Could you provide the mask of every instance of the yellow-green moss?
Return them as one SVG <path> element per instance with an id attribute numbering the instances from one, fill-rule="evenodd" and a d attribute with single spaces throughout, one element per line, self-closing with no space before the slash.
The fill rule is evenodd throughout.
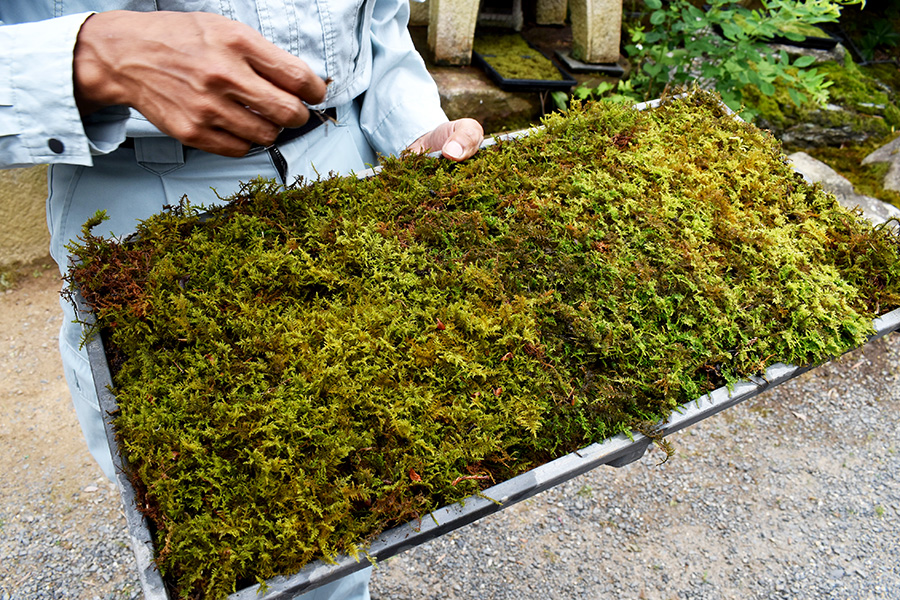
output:
<path id="1" fill-rule="evenodd" d="M 831 82 L 829 89 L 829 102 L 844 108 L 838 111 L 822 110 L 811 101 L 798 107 L 791 99 L 786 89 L 776 82 L 776 93 L 772 95 L 763 95 L 756 86 L 750 85 L 742 90 L 746 104 L 757 111 L 764 122 L 778 131 L 799 123 L 815 122 L 822 126 L 839 127 L 849 126 L 853 131 L 865 133 L 869 137 L 881 138 L 890 133 L 894 127 L 900 126 L 900 110 L 892 98 L 876 78 L 868 75 L 871 71 L 863 71 L 848 58 L 844 64 L 830 61 L 819 64 L 814 67 L 826 75 L 826 81 Z"/>
<path id="2" fill-rule="evenodd" d="M 879 85 L 877 80 L 865 74 L 848 56 L 843 65 L 830 61 L 816 67 L 826 75 L 827 80 L 833 84 L 829 89 L 831 101 L 842 106 L 846 106 L 864 114 L 878 115 L 883 117 L 887 126 L 892 127 L 900 126 L 900 112 L 883 86 Z"/>
<path id="3" fill-rule="evenodd" d="M 774 138 L 725 114 L 714 97 L 699 92 L 644 113 L 607 102 L 547 117 L 545 129 L 519 141 L 498 143 L 461 164 L 420 156 L 387 161 L 381 175 L 370 179 L 334 178 L 286 191 L 266 182 L 249 183 L 226 207 L 201 220 L 189 205 L 151 218 L 140 227 L 138 241 L 122 245 L 86 234 L 74 278 L 97 313 L 114 365 L 120 441 L 147 516 L 156 524 L 158 566 L 182 597 L 219 597 L 256 580 L 294 571 L 311 559 L 352 551 L 382 529 L 419 516 L 574 449 L 657 419 L 721 384 L 756 373 L 775 361 L 809 365 L 864 342 L 874 313 L 900 305 L 900 241 L 889 228 L 874 229 L 789 169 Z"/>
<path id="4" fill-rule="evenodd" d="M 476 37 L 473 46 L 473 50 L 481 54 L 490 65 L 505 79 L 557 81 L 564 79 L 552 61 L 533 48 L 519 35 L 485 35 Z"/>

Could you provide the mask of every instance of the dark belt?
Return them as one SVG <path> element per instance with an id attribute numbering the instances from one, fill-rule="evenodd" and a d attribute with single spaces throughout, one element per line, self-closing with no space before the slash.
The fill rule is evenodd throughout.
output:
<path id="1" fill-rule="evenodd" d="M 321 125 L 329 121 L 336 122 L 337 112 L 335 108 L 329 108 L 323 111 L 311 110 L 308 121 L 300 127 L 283 129 L 277 137 L 273 144 L 265 148 L 269 154 L 275 168 L 281 179 L 282 183 L 286 183 L 288 164 L 279 147 L 312 131 Z M 120 148 L 135 149 L 135 138 L 127 138 L 120 144 Z M 254 143 L 249 152 L 258 151 L 264 147 Z M 190 148 L 188 145 L 182 148 Z"/>
<path id="2" fill-rule="evenodd" d="M 337 113 L 335 108 L 329 108 L 323 111 L 310 111 L 310 116 L 307 122 L 300 127 L 283 129 L 276 139 L 273 145 L 277 146 L 285 144 L 312 131 L 328 121 L 336 122 L 336 117 Z M 126 138 L 119 147 L 134 149 L 135 145 L 134 138 Z M 254 144 L 251 149 L 259 149 L 261 146 Z"/>
<path id="3" fill-rule="evenodd" d="M 317 128 L 321 125 L 329 121 L 336 123 L 336 119 L 337 113 L 335 108 L 329 108 L 322 111 L 314 110 L 310 111 L 310 115 L 308 121 L 300 127 L 283 129 L 276 139 L 273 145 L 276 146 L 282 145 L 306 134 Z M 253 149 L 260 146 L 254 145 Z"/>

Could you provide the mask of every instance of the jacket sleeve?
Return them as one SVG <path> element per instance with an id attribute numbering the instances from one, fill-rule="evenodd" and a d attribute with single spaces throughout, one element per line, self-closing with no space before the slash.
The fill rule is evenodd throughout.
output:
<path id="1" fill-rule="evenodd" d="M 73 53 L 76 39 L 81 26 L 91 13 L 82 13 L 39 22 L 0 26 L 0 168 L 58 163 L 92 166 L 92 155 L 110 152 L 125 139 L 125 125 L 129 112 L 123 107 L 110 107 L 83 120 L 75 103 L 73 80 Z"/>
<path id="2" fill-rule="evenodd" d="M 384 155 L 396 155 L 421 136 L 448 120 L 441 108 L 437 87 L 427 70 L 423 60 L 416 50 L 408 31 L 409 9 L 408 0 L 376 0 L 371 25 L 372 63 L 371 83 L 365 94 L 360 115 L 362 128 L 374 149 Z"/>

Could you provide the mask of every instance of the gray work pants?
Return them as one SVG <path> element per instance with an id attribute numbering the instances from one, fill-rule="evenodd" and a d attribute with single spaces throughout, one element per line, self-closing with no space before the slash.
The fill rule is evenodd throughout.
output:
<path id="1" fill-rule="evenodd" d="M 185 147 L 171 138 L 135 138 L 133 148 L 121 148 L 108 156 L 96 157 L 94 167 L 55 165 L 49 170 L 49 194 L 47 202 L 47 216 L 51 237 L 51 254 L 64 274 L 68 264 L 66 245 L 80 234 L 83 224 L 100 209 L 106 210 L 109 219 L 95 229 L 94 234 L 124 236 L 134 231 L 137 222 L 161 211 L 165 205 L 177 205 L 185 194 L 194 205 L 214 206 L 238 190 L 240 183 L 260 176 L 278 180 L 279 175 L 268 152 L 261 150 L 239 159 L 222 157 Z M 288 165 L 286 180 L 291 184 L 299 175 L 310 181 L 332 173 L 343 174 L 362 171 L 375 163 L 377 159 L 359 128 L 357 106 L 352 103 L 337 110 L 338 125 L 327 123 L 279 148 Z M 65 374 L 76 412 L 90 452 L 108 477 L 113 479 L 114 470 L 86 352 L 81 346 L 82 328 L 76 323 L 74 309 L 67 300 L 61 300 L 64 317 L 60 335 L 60 350 Z M 305 600 L 345 599 L 368 600 L 369 568 L 299 597 Z"/>

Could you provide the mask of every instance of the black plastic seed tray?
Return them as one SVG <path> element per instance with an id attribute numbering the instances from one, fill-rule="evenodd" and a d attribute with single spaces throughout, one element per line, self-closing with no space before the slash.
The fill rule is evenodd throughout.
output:
<path id="1" fill-rule="evenodd" d="M 481 68 L 485 71 L 491 80 L 503 90 L 512 92 L 555 91 L 569 92 L 573 86 L 577 85 L 577 81 L 568 73 L 557 64 L 553 63 L 563 79 L 555 80 L 511 79 L 503 77 L 490 63 L 491 55 L 485 55 L 472 51 L 472 64 Z M 542 55 L 538 50 L 534 49 L 534 52 Z"/>

